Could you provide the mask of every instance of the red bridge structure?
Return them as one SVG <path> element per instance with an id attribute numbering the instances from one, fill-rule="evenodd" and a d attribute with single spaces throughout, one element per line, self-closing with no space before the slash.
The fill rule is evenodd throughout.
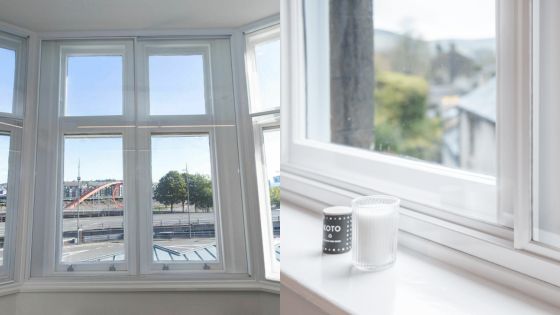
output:
<path id="1" fill-rule="evenodd" d="M 63 209 L 75 209 L 77 205 L 83 202 L 89 198 L 93 195 L 102 190 L 109 187 L 113 187 L 112 194 L 112 202 L 115 204 L 116 208 L 124 208 L 123 204 L 116 199 L 120 194 L 121 189 L 123 182 L 121 181 L 114 181 L 116 182 L 111 182 L 103 184 L 92 189 L 84 192 L 80 196 L 69 203 Z"/>

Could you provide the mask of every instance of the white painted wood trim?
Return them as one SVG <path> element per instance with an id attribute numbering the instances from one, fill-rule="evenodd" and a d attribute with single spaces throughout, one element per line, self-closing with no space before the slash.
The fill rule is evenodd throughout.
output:
<path id="1" fill-rule="evenodd" d="M 474 229 L 433 217 L 407 208 L 407 204 L 403 202 L 400 223 L 400 230 L 464 254 L 502 267 L 540 281 L 544 284 L 560 287 L 560 275 L 557 271 L 560 267 L 560 263 L 522 250 L 515 249 L 511 241 Z M 333 205 L 349 205 L 352 199 L 363 194 L 335 187 L 285 172 L 283 171 L 282 202 L 290 202 L 314 212 L 319 213 L 323 207 Z M 486 276 L 491 278 L 491 273 Z"/>

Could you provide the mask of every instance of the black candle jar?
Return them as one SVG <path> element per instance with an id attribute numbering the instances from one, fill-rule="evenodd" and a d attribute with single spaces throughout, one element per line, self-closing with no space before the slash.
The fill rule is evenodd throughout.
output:
<path id="1" fill-rule="evenodd" d="M 336 206 L 338 207 L 330 207 L 323 210 L 324 217 L 323 222 L 323 253 L 328 254 L 339 254 L 348 252 L 352 246 L 352 209 L 349 207 Z"/>

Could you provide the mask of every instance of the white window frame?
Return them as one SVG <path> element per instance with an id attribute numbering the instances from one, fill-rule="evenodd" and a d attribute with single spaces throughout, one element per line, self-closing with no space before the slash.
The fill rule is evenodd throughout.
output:
<path id="1" fill-rule="evenodd" d="M 265 277 L 270 280 L 279 281 L 280 273 L 280 263 L 276 260 L 273 242 L 274 238 L 272 225 L 271 206 L 271 202 L 269 188 L 267 183 L 268 179 L 266 171 L 266 160 L 264 150 L 264 131 L 269 130 L 280 129 L 280 120 L 278 115 L 275 117 L 267 117 L 259 121 L 260 117 L 255 120 L 253 125 L 255 149 L 255 156 L 257 176 L 261 224 L 261 229 L 263 244 L 265 267 Z"/>
<path id="2" fill-rule="evenodd" d="M 246 33 L 245 36 L 246 40 L 245 59 L 246 73 L 248 85 L 248 92 L 250 109 L 250 113 L 258 113 L 262 114 L 268 112 L 274 113 L 279 111 L 280 107 L 274 107 L 263 110 L 258 110 L 259 107 L 255 105 L 262 100 L 260 93 L 261 89 L 258 85 L 259 83 L 255 52 L 256 46 L 263 43 L 280 38 L 280 29 L 279 25 L 272 25 L 255 31 Z"/>
<path id="3" fill-rule="evenodd" d="M 215 278 L 243 279 L 247 277 L 248 267 L 240 176 L 239 171 L 240 164 L 237 143 L 236 125 L 230 45 L 227 37 L 194 38 L 186 36 L 169 39 L 162 39 L 154 37 L 132 37 L 128 39 L 55 40 L 43 41 L 40 87 L 41 102 L 39 108 L 39 148 L 37 156 L 37 170 L 35 187 L 34 234 L 44 236 L 43 242 L 33 242 L 31 275 L 39 277 L 61 276 L 66 277 L 109 275 L 113 277 L 142 276 L 149 279 L 174 279 L 178 276 L 198 279 Z M 119 135 L 123 137 L 124 180 L 126 184 L 125 205 L 129 211 L 125 211 L 125 236 L 126 260 L 121 263 L 103 262 L 72 264 L 71 273 L 68 264 L 59 263 L 60 251 L 60 227 L 52 228 L 61 224 L 60 209 L 61 195 L 63 146 L 61 140 L 65 134 L 80 135 Z M 150 136 L 160 134 L 172 135 L 195 134 L 205 134 L 209 136 L 212 161 L 212 172 L 216 218 L 216 237 L 219 260 L 215 262 L 152 262 L 152 190 L 150 162 L 151 158 Z M 67 54 L 103 55 L 120 53 L 125 55 L 123 63 L 123 116 L 64 116 L 63 100 L 58 97 L 65 95 L 62 84 L 52 79 L 53 75 L 63 82 L 65 77 L 63 60 Z M 206 115 L 149 115 L 149 103 L 147 65 L 144 61 L 152 50 L 159 54 L 204 54 L 206 108 Z M 58 192 L 54 191 L 48 178 L 58 178 Z M 40 222 L 50 222 L 46 226 Z M 58 148 L 52 151 L 47 148 Z"/>
<path id="4" fill-rule="evenodd" d="M 263 247 L 265 274 L 265 278 L 269 280 L 276 281 L 280 281 L 280 264 L 275 258 L 273 242 L 274 237 L 273 234 L 270 201 L 270 195 L 267 182 L 266 165 L 264 150 L 264 143 L 263 132 L 267 129 L 280 129 L 280 108 L 276 107 L 263 110 L 256 106 L 261 100 L 258 76 L 256 65 L 256 60 L 255 49 L 258 44 L 265 43 L 272 40 L 280 39 L 280 27 L 277 23 L 273 25 L 268 26 L 245 33 L 245 69 L 247 81 L 247 93 L 249 100 L 249 109 L 253 127 L 253 134 L 255 154 L 255 160 L 259 201 L 259 207 L 261 222 L 261 231 Z"/>
<path id="5" fill-rule="evenodd" d="M 134 82 L 133 74 L 130 71 L 132 63 L 132 54 L 133 44 L 130 40 L 125 42 L 123 41 L 118 42 L 106 41 L 95 44 L 88 41 L 82 41 L 70 42 L 62 44 L 60 48 L 61 53 L 60 58 L 60 82 L 66 82 L 66 78 L 68 67 L 68 58 L 84 56 L 92 57 L 99 56 L 123 56 L 123 79 L 122 83 L 123 93 L 123 103 L 121 108 L 122 114 L 118 115 L 96 115 L 76 116 L 66 115 L 66 96 L 67 98 L 66 84 L 60 84 L 60 89 L 61 105 L 59 108 L 61 117 L 65 120 L 76 120 L 79 124 L 86 120 L 100 120 L 109 117 L 119 117 L 123 116 L 129 119 L 133 119 L 134 111 L 134 94 L 130 92 Z"/>
<path id="6" fill-rule="evenodd" d="M 6 123 L 4 117 L 0 117 L 0 134 L 6 134 L 10 136 L 10 142 L 8 166 L 8 193 L 6 207 L 6 216 L 4 236 L 3 263 L 0 267 L 0 283 L 9 281 L 13 279 L 15 256 L 15 248 L 18 212 L 19 198 L 19 176 L 21 169 L 22 133 L 22 122 L 20 121 L 20 125 L 13 124 L 14 122 L 10 120 L 9 124 L 14 125 L 3 125 Z"/>
<path id="7" fill-rule="evenodd" d="M 10 135 L 10 142 L 8 162 L 8 192 L 6 208 L 6 219 L 4 235 L 3 264 L 0 267 L 0 283 L 8 282 L 14 279 L 15 261 L 18 215 L 20 209 L 19 196 L 21 165 L 22 138 L 23 132 L 23 119 L 25 104 L 26 86 L 27 40 L 21 37 L 0 31 L 0 48 L 3 48 L 15 51 L 15 60 L 14 87 L 11 113 L 4 112 L 0 113 L 0 133 Z"/>
<path id="8" fill-rule="evenodd" d="M 23 119 L 25 103 L 25 84 L 27 67 L 26 69 L 26 58 L 27 50 L 26 39 L 18 36 L 3 32 L 0 29 L 0 48 L 3 48 L 15 51 L 16 62 L 14 84 L 15 84 L 13 96 L 14 96 L 13 102 L 12 113 L 1 112 L 0 115 L 7 118 Z"/>
<path id="9" fill-rule="evenodd" d="M 139 160 L 141 165 L 152 165 L 144 161 L 151 161 L 151 135 L 166 134 L 170 135 L 193 134 L 208 134 L 210 142 L 210 152 L 212 160 L 212 175 L 218 260 L 211 262 L 152 262 L 152 252 L 141 251 L 141 273 L 160 273 L 164 267 L 173 272 L 208 273 L 247 273 L 246 249 L 244 238 L 243 216 L 238 155 L 225 153 L 237 152 L 237 137 L 235 131 L 236 121 L 233 97 L 231 55 L 228 41 L 223 39 L 196 40 L 192 39 L 186 40 L 176 39 L 172 40 L 142 39 L 137 41 L 137 78 L 139 113 L 138 120 L 140 125 L 137 133 L 140 156 Z M 148 59 L 150 55 L 184 55 L 200 54 L 204 56 L 206 115 L 149 115 L 149 92 Z M 143 213 L 150 213 L 141 217 L 141 226 L 145 229 L 153 230 L 151 215 L 152 199 L 143 198 L 138 201 Z M 139 196 L 151 196 L 151 167 L 146 167 L 144 176 L 140 176 L 139 185 L 143 192 Z M 152 248 L 152 233 L 143 235 L 141 248 Z"/>
<path id="10" fill-rule="evenodd" d="M 284 125 L 282 129 L 282 199 L 306 205 L 324 205 L 347 204 L 356 196 L 381 192 L 394 195 L 403 199 L 399 230 L 425 239 L 556 286 L 560 286 L 559 262 L 542 256 L 552 257 L 549 249 L 539 244 L 527 244 L 531 231 L 531 57 L 531 0 L 497 0 L 498 105 L 497 148 L 498 179 L 496 183 L 489 177 L 421 162 L 402 159 L 372 152 L 305 139 L 306 123 L 306 71 L 303 0 L 293 0 L 282 4 L 282 100 Z M 421 192 L 447 185 L 452 185 L 478 193 L 497 184 L 498 225 L 487 223 L 430 202 Z M 477 207 L 489 201 L 481 197 L 482 202 L 477 203 Z"/>
<path id="11" fill-rule="evenodd" d="M 141 39 L 137 41 L 138 45 L 137 54 L 138 76 L 140 83 L 143 87 L 139 93 L 138 119 L 142 122 L 147 122 L 156 123 L 160 121 L 164 122 L 175 119 L 179 123 L 185 120 L 191 120 L 195 119 L 207 122 L 213 116 L 212 95 L 212 85 L 210 45 L 207 41 L 202 41 L 190 40 L 187 42 L 179 40 L 143 40 Z M 195 115 L 150 115 L 149 80 L 149 66 L 148 64 L 150 56 L 173 56 L 176 55 L 186 56 L 195 55 L 203 55 L 203 62 L 205 93 L 205 114 Z"/>
<path id="12" fill-rule="evenodd" d="M 359 182 L 369 187 L 375 187 L 380 192 L 391 195 L 406 196 L 406 201 L 429 206 L 435 212 L 448 212 L 455 215 L 491 222 L 495 221 L 504 226 L 513 227 L 512 212 L 505 209 L 497 214 L 496 181 L 494 177 L 458 169 L 452 169 L 444 166 L 418 160 L 407 159 L 382 153 L 308 139 L 305 122 L 307 115 L 307 106 L 299 106 L 294 113 L 302 127 L 293 128 L 293 141 L 290 147 L 290 156 L 299 166 L 322 174 L 324 169 L 330 169 L 333 177 L 339 178 L 347 184 Z M 315 74 L 307 87 L 307 91 L 315 97 L 321 95 L 315 91 L 329 91 L 330 80 L 320 80 L 321 76 L 328 75 L 322 71 L 329 68 L 328 64 L 316 65 L 316 62 L 329 62 L 328 58 L 314 55 L 305 59 L 305 65 L 310 64 L 315 71 L 321 71 Z M 321 42 L 319 34 L 308 34 L 306 38 L 313 39 L 314 44 L 322 47 L 311 47 L 316 53 L 329 51 L 328 37 Z M 328 112 L 328 99 L 311 99 L 306 100 L 315 114 L 320 111 L 316 108 L 325 108 L 324 112 Z M 318 8 L 308 8 L 312 12 L 329 13 L 324 1 L 312 1 Z M 334 160 L 346 167 L 337 174 L 332 166 Z M 320 119 L 321 126 L 328 126 L 330 117 Z M 475 197 L 465 198 L 463 191 L 467 191 Z M 453 187 L 453 191 L 440 192 Z M 347 176 L 350 170 L 352 177 Z M 378 176 L 369 176 L 374 173 Z M 408 179 L 404 183 L 403 178 Z M 301 75 L 306 76 L 305 72 Z"/>
<path id="13" fill-rule="evenodd" d="M 221 205 L 219 195 L 219 183 L 217 172 L 219 172 L 216 143 L 214 132 L 211 128 L 189 128 L 186 126 L 183 128 L 166 128 L 165 131 L 145 130 L 138 132 L 138 141 L 150 149 L 145 151 L 150 155 L 142 157 L 142 160 L 147 159 L 149 167 L 145 168 L 145 172 L 143 172 L 139 181 L 142 186 L 141 189 L 146 193 L 139 195 L 141 213 L 148 214 L 141 217 L 141 227 L 151 233 L 142 233 L 141 240 L 143 249 L 140 253 L 141 265 L 141 270 L 143 274 L 150 274 L 159 273 L 163 270 L 171 270 L 177 272 L 225 272 L 223 241 L 223 233 L 221 219 Z M 152 212 L 153 201 L 152 198 L 152 184 L 151 180 L 152 176 L 151 165 L 151 140 L 153 136 L 164 136 L 195 136 L 200 135 L 209 137 L 212 179 L 213 199 L 215 218 L 215 235 L 217 251 L 217 257 L 216 261 L 199 262 L 183 262 L 173 261 L 157 262 L 153 261 L 153 252 L 150 250 L 154 244 L 152 233 L 153 229 Z M 150 180 L 141 180 L 146 177 Z"/>
<path id="14" fill-rule="evenodd" d="M 524 121 L 526 127 L 530 130 L 529 137 L 522 138 L 523 144 L 531 148 L 531 154 L 524 157 L 532 167 L 528 170 L 524 168 L 519 171 L 524 172 L 527 180 L 519 184 L 524 191 L 529 191 L 529 194 L 523 194 L 519 201 L 523 203 L 516 214 L 515 237 L 515 244 L 516 248 L 530 252 L 559 261 L 560 261 L 560 249 L 550 246 L 545 243 L 534 240 L 534 236 L 539 228 L 533 223 L 537 221 L 538 212 L 541 208 L 539 201 L 539 180 L 540 166 L 538 157 L 540 153 L 539 148 L 540 144 L 539 119 L 542 105 L 539 90 L 541 88 L 540 81 L 540 71 L 541 65 L 540 54 L 542 42 L 540 36 L 541 22 L 540 18 L 541 8 L 541 0 L 531 0 L 530 27 L 527 44 L 532 48 L 529 56 L 531 63 L 531 68 L 525 70 L 529 73 L 531 88 L 531 92 L 529 96 L 523 96 L 529 100 L 530 106 L 525 114 L 530 118 L 528 122 Z M 545 104 L 546 107 L 552 104 Z"/>
<path id="15" fill-rule="evenodd" d="M 37 175 L 36 182 L 35 218 L 37 218 L 38 205 L 49 205 L 44 209 L 43 220 L 50 223 L 41 228 L 33 228 L 40 235 L 44 235 L 42 275 L 71 276 L 75 273 L 83 275 L 91 275 L 107 272 L 124 275 L 135 272 L 134 265 L 131 259 L 135 254 L 135 225 L 131 223 L 136 221 L 135 212 L 127 210 L 136 209 L 134 195 L 129 193 L 135 190 L 132 174 L 135 164 L 135 156 L 130 153 L 134 146 L 134 134 L 130 127 L 134 117 L 133 40 L 103 40 L 95 41 L 81 40 L 44 42 L 42 51 L 44 60 L 50 59 L 49 67 L 43 67 L 40 89 L 45 102 L 39 107 L 40 123 L 39 141 L 45 143 L 48 147 L 38 151 L 38 163 L 44 163 L 45 170 L 38 169 L 44 175 Z M 64 136 L 118 136 L 122 138 L 123 156 L 123 178 L 126 183 L 123 214 L 125 259 L 119 262 L 71 263 L 62 262 L 62 229 L 64 146 Z M 123 110 L 122 115 L 92 116 L 65 116 L 65 107 L 67 58 L 74 56 L 95 56 L 121 55 L 123 59 Z M 56 178 L 56 186 L 52 181 L 48 178 Z M 52 76 L 60 78 L 52 81 Z M 46 148 L 57 148 L 50 151 Z M 50 83 L 46 80 L 50 77 Z"/>

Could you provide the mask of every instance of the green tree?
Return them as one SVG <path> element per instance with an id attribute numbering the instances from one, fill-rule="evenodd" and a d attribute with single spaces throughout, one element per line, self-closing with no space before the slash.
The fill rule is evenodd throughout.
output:
<path id="1" fill-rule="evenodd" d="M 278 209 L 280 206 L 280 187 L 276 186 L 277 187 L 270 187 L 269 192 L 270 192 L 270 196 L 271 208 L 274 209 Z"/>
<path id="2" fill-rule="evenodd" d="M 182 202 L 186 197 L 186 184 L 183 176 L 179 172 L 175 171 L 170 171 L 164 176 L 160 179 L 154 191 L 154 199 L 159 202 L 167 206 L 170 206 L 171 212 L 173 212 L 173 205 L 177 203 Z"/>
<path id="3" fill-rule="evenodd" d="M 404 73 L 412 75 L 416 75 L 426 77 L 429 71 L 430 63 L 430 50 L 427 42 L 414 36 L 411 31 L 407 31 L 406 33 L 401 35 L 397 44 L 388 56 L 391 64 L 391 69 Z"/>
<path id="4" fill-rule="evenodd" d="M 376 107 L 375 118 L 375 149 L 379 151 L 388 152 L 436 162 L 440 160 L 440 151 L 442 132 L 441 123 L 439 117 L 431 117 L 427 116 L 428 91 L 429 87 L 427 81 L 421 77 L 386 71 L 376 73 L 375 103 Z"/>
<path id="5" fill-rule="evenodd" d="M 188 194 L 189 204 L 195 205 L 195 213 L 197 208 L 204 209 L 207 213 L 213 206 L 213 200 L 212 183 L 210 177 L 206 175 L 198 174 L 189 174 L 183 173 L 182 176 L 184 179 L 184 181 L 188 183 Z M 187 198 L 186 194 L 182 202 L 185 202 Z"/>

